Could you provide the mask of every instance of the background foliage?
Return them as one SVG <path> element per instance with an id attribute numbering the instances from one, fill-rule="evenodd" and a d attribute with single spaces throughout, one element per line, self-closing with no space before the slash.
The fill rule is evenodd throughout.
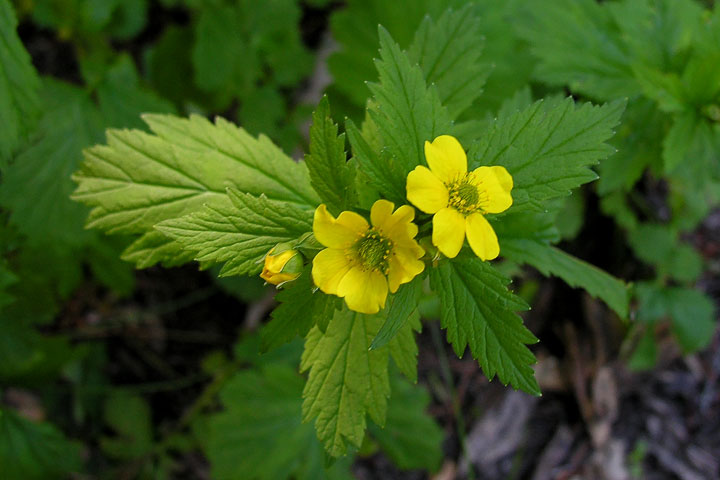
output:
<path id="1" fill-rule="evenodd" d="M 537 394 L 532 368 L 535 337 L 516 316 L 539 298 L 536 271 L 587 291 L 629 322 L 612 327 L 627 335 L 620 357 L 635 369 L 653 368 L 668 330 L 685 354 L 708 347 L 716 327 L 716 308 L 705 279 L 717 275 L 717 256 L 697 249 L 691 240 L 720 199 L 720 10 L 692 0 L 554 0 L 546 2 L 425 0 L 416 2 L 275 0 L 264 2 L 217 0 L 0 0 L 0 394 L 0 467 L 8 478 L 53 478 L 77 471 L 109 478 L 174 478 L 192 472 L 192 458 L 205 458 L 213 478 L 348 478 L 379 451 L 399 468 L 437 471 L 447 454 L 447 434 L 427 412 L 432 399 L 417 378 L 419 314 L 401 311 L 402 322 L 394 326 L 377 317 L 361 342 L 346 346 L 349 357 L 369 370 L 349 385 L 347 415 L 335 412 L 334 423 L 316 425 L 324 445 L 309 422 L 338 390 L 323 388 L 322 367 L 337 365 L 328 330 L 341 325 L 317 323 L 336 310 L 333 301 L 308 295 L 312 286 L 307 273 L 277 296 L 278 305 L 267 323 L 268 291 L 256 277 L 259 259 L 270 247 L 311 230 L 312 208 L 322 199 L 335 213 L 353 205 L 369 206 L 378 194 L 403 204 L 407 158 L 423 160 L 416 140 L 451 132 L 469 147 L 470 165 L 503 164 L 514 173 L 516 211 L 495 220 L 504 260 L 497 270 L 481 262 L 443 263 L 422 282 L 397 294 L 422 297 L 422 318 L 440 320 L 458 357 L 468 348 L 487 376 Z M 187 292 L 188 306 L 205 295 L 216 317 L 195 310 L 188 330 L 198 334 L 209 317 L 209 340 L 176 341 L 158 318 L 187 308 L 154 285 L 165 283 Z M 458 303 L 430 292 L 427 286 L 477 299 L 491 294 L 503 300 L 493 312 L 481 302 Z M 188 270 L 161 270 L 196 259 L 213 274 L 189 276 Z M 262 310 L 242 325 L 235 297 Z M 587 247 L 587 232 L 609 229 L 606 245 Z M 452 430 L 465 454 L 463 415 L 456 410 Z M 485 334 L 479 342 L 469 316 L 485 319 Z M 310 331 L 305 356 L 294 338 Z M 304 317 L 297 323 L 291 304 L 302 300 Z M 547 168 L 556 160 L 571 158 L 565 170 Z M 505 290 L 510 276 L 516 280 L 515 294 Z M 249 230 L 232 219 L 254 219 Z M 323 453 L 344 453 L 334 464 Z M 305 151 L 307 169 L 294 162 Z M 629 286 L 590 263 L 634 284 Z M 156 269 L 137 274 L 133 266 Z M 293 237 L 277 236 L 280 227 Z"/>

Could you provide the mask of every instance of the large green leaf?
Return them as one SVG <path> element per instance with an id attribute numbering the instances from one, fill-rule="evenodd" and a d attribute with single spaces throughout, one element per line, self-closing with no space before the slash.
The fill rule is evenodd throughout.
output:
<path id="1" fill-rule="evenodd" d="M 240 192 L 233 188 L 229 188 L 227 193 L 232 205 L 205 206 L 198 212 L 159 223 L 156 228 L 178 242 L 185 249 L 196 252 L 195 259 L 206 265 L 225 262 L 219 276 L 225 276 L 258 273 L 262 267 L 261 262 L 267 252 L 277 244 L 295 239 L 312 230 L 312 210 L 301 209 L 288 202 L 271 200 L 263 195 L 258 197 Z"/>
<path id="2" fill-rule="evenodd" d="M 497 119 L 490 128 L 469 151 L 471 168 L 480 165 L 500 165 L 505 167 L 513 177 L 513 209 L 529 207 L 542 211 L 546 209 L 546 201 L 552 198 L 568 195 L 570 190 L 598 178 L 590 167 L 613 153 L 614 149 L 605 142 L 614 134 L 613 129 L 618 123 L 625 106 L 623 100 L 601 106 L 594 106 L 588 103 L 577 106 L 571 98 L 560 101 L 550 100 L 545 104 L 542 100 L 521 111 Z"/>
<path id="3" fill-rule="evenodd" d="M 496 374 L 502 383 L 538 396 L 540 391 L 531 366 L 537 360 L 526 345 L 538 342 L 536 337 L 523 325 L 522 320 L 515 312 L 528 309 L 527 304 L 509 291 L 506 286 L 509 281 L 487 263 L 475 258 L 469 259 L 459 258 L 453 261 L 445 260 L 430 271 L 431 286 L 440 298 L 442 327 L 447 329 L 447 337 L 457 355 L 462 356 L 468 344 L 474 358 L 478 360 L 487 378 L 492 379 Z"/>
<path id="4" fill-rule="evenodd" d="M 336 214 L 355 206 L 357 202 L 357 193 L 355 189 L 355 164 L 347 162 L 345 150 L 345 134 L 338 136 L 338 128 L 331 118 L 329 105 L 327 97 L 323 98 L 313 114 L 313 121 L 310 131 L 310 153 L 304 157 L 309 171 L 312 186 L 331 211 Z"/>
<path id="5" fill-rule="evenodd" d="M 307 170 L 304 164 L 294 162 L 265 137 L 254 138 L 243 130 L 220 118 L 213 124 L 198 115 L 183 119 L 167 115 L 144 115 L 145 120 L 154 134 L 149 134 L 136 130 L 108 130 L 107 145 L 98 145 L 85 151 L 85 161 L 74 177 L 79 185 L 72 197 L 93 207 L 87 225 L 113 233 L 146 234 L 125 255 L 130 258 L 135 257 L 143 267 L 164 260 L 177 262 L 180 246 L 152 231 L 153 227 L 162 221 L 201 211 L 203 207 L 224 209 L 233 208 L 225 189 L 235 186 L 239 191 L 259 196 L 263 194 L 270 200 L 284 201 L 298 208 L 312 208 L 320 202 L 310 185 Z"/>
<path id="6" fill-rule="evenodd" d="M 375 159 L 357 155 L 362 151 L 353 146 L 360 170 L 365 170 L 365 162 L 379 161 L 382 165 L 374 165 L 375 170 L 385 168 L 392 185 L 392 191 L 380 191 L 392 200 L 405 197 L 405 186 L 407 174 L 416 166 L 425 163 L 423 147 L 425 141 L 432 141 L 436 136 L 452 132 L 452 124 L 448 111 L 441 103 L 436 88 L 426 86 L 422 71 L 419 66 L 412 64 L 408 57 L 392 39 L 387 31 L 380 26 L 379 30 L 380 44 L 380 59 L 375 62 L 379 75 L 379 82 L 369 85 L 374 101 L 369 108 L 370 116 L 377 128 L 384 147 L 382 156 Z M 386 162 L 392 162 L 389 171 Z M 376 181 L 378 187 L 384 186 Z"/>
<path id="7" fill-rule="evenodd" d="M 344 455 L 351 446 L 359 448 L 364 437 L 366 425 L 366 413 L 378 425 L 384 425 L 390 387 L 388 377 L 388 349 L 368 350 L 382 323 L 382 317 L 359 314 L 344 308 L 336 311 L 325 332 L 314 326 L 308 334 L 301 363 L 301 371 L 309 370 L 309 377 L 303 392 L 303 420 L 309 421 L 314 419 L 318 437 L 329 454 L 335 457 Z"/>

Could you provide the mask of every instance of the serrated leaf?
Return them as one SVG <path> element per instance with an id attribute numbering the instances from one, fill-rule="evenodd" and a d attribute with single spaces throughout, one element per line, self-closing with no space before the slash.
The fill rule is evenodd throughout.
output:
<path id="1" fill-rule="evenodd" d="M 392 297 L 392 302 L 387 312 L 386 318 L 380 330 L 377 335 L 373 340 L 370 348 L 373 349 L 381 348 L 391 341 L 405 324 L 416 309 L 419 301 L 422 288 L 423 276 L 418 274 L 411 282 L 400 286 L 398 290 Z"/>
<path id="2" fill-rule="evenodd" d="M 559 102 L 551 101 L 546 105 L 539 101 L 522 111 L 496 120 L 489 131 L 474 144 L 469 153 L 471 168 L 481 165 L 503 165 L 513 177 L 513 209 L 528 208 L 544 211 L 546 200 L 556 197 L 568 195 L 570 190 L 597 178 L 590 166 L 614 153 L 614 148 L 604 142 L 614 134 L 613 129 L 618 123 L 625 106 L 625 102 L 619 101 L 601 106 L 594 106 L 588 103 L 576 106 L 571 97 Z"/>
<path id="3" fill-rule="evenodd" d="M 514 312 L 529 309 L 525 302 L 507 290 L 508 280 L 487 263 L 474 258 L 442 262 L 430 270 L 431 287 L 441 299 L 441 326 L 447 330 L 447 337 L 457 355 L 462 356 L 468 344 L 474 358 L 478 360 L 487 378 L 492 379 L 496 374 L 502 383 L 538 396 L 540 391 L 531 366 L 537 361 L 526 345 L 538 342 L 537 338 L 522 324 L 522 319 Z"/>
<path id="4" fill-rule="evenodd" d="M 154 134 L 149 134 L 135 130 L 108 130 L 107 145 L 98 145 L 85 150 L 85 161 L 73 177 L 79 185 L 72 197 L 93 207 L 87 225 L 113 233 L 146 234 L 162 221 L 200 211 L 204 207 L 225 209 L 232 208 L 225 189 L 231 187 L 255 195 L 265 194 L 269 199 L 292 203 L 298 208 L 312 208 L 320 201 L 311 189 L 305 165 L 294 162 L 262 135 L 256 139 L 243 130 L 220 118 L 213 124 L 198 115 L 183 119 L 167 115 L 144 115 L 144 119 Z M 153 233 L 125 254 L 126 258 L 137 258 L 145 267 L 162 260 L 178 260 L 177 247 Z"/>
<path id="5" fill-rule="evenodd" d="M 266 352 L 290 341 L 299 336 L 304 338 L 313 326 L 318 325 L 321 331 L 325 331 L 329 321 L 333 316 L 335 310 L 339 305 L 339 297 L 328 295 L 316 289 L 308 267 L 298 279 L 286 285 L 278 293 L 274 299 L 281 304 L 273 310 L 271 314 L 272 320 L 264 326 L 260 333 L 261 337 L 261 351 Z"/>
<path id="6" fill-rule="evenodd" d="M 413 66 L 407 56 L 393 40 L 384 28 L 379 27 L 380 47 L 380 59 L 375 62 L 379 75 L 379 83 L 368 84 L 375 102 L 369 107 L 370 116 L 377 127 L 383 142 L 384 150 L 393 159 L 398 167 L 393 171 L 389 172 L 392 183 L 392 191 L 380 191 L 389 198 L 397 196 L 404 197 L 405 191 L 406 176 L 414 167 L 425 163 L 423 147 L 425 141 L 431 141 L 439 135 L 452 132 L 452 123 L 447 109 L 441 104 L 439 96 L 435 89 L 426 85 L 422 71 L 418 65 Z M 364 170 L 363 159 L 359 159 L 359 168 Z"/>
<path id="7" fill-rule="evenodd" d="M 52 424 L 45 422 L 32 422 L 23 418 L 8 410 L 0 409 L 0 462 L 4 478 L 13 480 L 17 479 L 40 480 L 50 478 L 67 478 L 73 472 L 77 472 L 81 466 L 80 445 L 70 441 Z"/>
<path id="8" fill-rule="evenodd" d="M 359 448 L 364 437 L 366 425 L 366 413 L 377 424 L 384 425 L 390 387 L 388 377 L 388 349 L 369 350 L 369 345 L 381 326 L 382 318 L 360 314 L 344 308 L 336 311 L 324 335 L 316 326 L 308 333 L 301 363 L 301 371 L 309 371 L 309 376 L 303 392 L 303 421 L 314 420 L 318 437 L 330 455 L 336 457 L 344 455 L 351 446 Z"/>
<path id="9" fill-rule="evenodd" d="M 28 137 L 40 111 L 40 104 L 38 93 L 40 86 L 40 82 L 36 72 L 32 65 L 30 57 L 16 34 L 17 21 L 10 2 L 5 0 L 0 0 L 0 126 L 0 168 L 9 159 L 11 155 Z"/>
<path id="10" fill-rule="evenodd" d="M 529 4 L 527 20 L 519 24 L 517 30 L 530 44 L 531 52 L 541 60 L 536 68 L 535 75 L 544 82 L 554 86 L 569 86 L 570 90 L 600 100 L 609 100 L 636 95 L 640 90 L 632 72 L 632 56 L 628 48 L 620 39 L 620 30 L 608 9 L 593 0 L 552 0 L 544 2 Z"/>
<path id="11" fill-rule="evenodd" d="M 210 461 L 213 478 L 224 480 L 269 480 L 295 478 L 301 480 L 350 479 L 349 461 L 339 460 L 330 470 L 325 470 L 323 450 L 311 425 L 303 423 L 301 417 L 301 396 L 303 380 L 291 366 L 272 364 L 261 369 L 244 371 L 235 375 L 221 390 L 220 395 L 225 411 L 211 415 L 202 443 Z"/>
<path id="12" fill-rule="evenodd" d="M 418 347 L 415 337 L 415 333 L 421 332 L 422 326 L 418 309 L 417 308 L 410 313 L 409 317 L 396 334 L 387 344 L 393 361 L 400 371 L 406 378 L 414 383 L 417 383 Z"/>
<path id="13" fill-rule="evenodd" d="M 444 432 L 427 412 L 430 401 L 430 397 L 426 390 L 419 386 L 414 386 L 396 375 L 391 377 L 392 395 L 388 404 L 387 420 L 384 428 L 380 428 L 374 425 L 370 425 L 370 433 L 378 442 L 383 450 L 400 469 L 424 469 L 433 472 L 437 470 L 443 457 L 442 446 Z"/>
<path id="14" fill-rule="evenodd" d="M 628 286 L 620 280 L 592 265 L 549 245 L 538 241 L 526 239 L 501 239 L 501 251 L 502 255 L 517 263 L 526 264 L 533 266 L 546 276 L 553 275 L 558 276 L 571 286 L 583 288 L 593 297 L 601 299 L 623 319 L 627 318 L 629 305 L 629 293 Z"/>
<path id="15" fill-rule="evenodd" d="M 310 176 L 311 184 L 322 200 L 334 214 L 338 214 L 342 211 L 349 209 L 357 204 L 357 193 L 355 189 L 355 171 L 354 164 L 347 162 L 345 150 L 345 134 L 337 136 L 338 128 L 331 118 L 328 98 L 324 96 L 312 116 L 313 121 L 310 131 L 310 153 L 304 157 Z"/>
<path id="16" fill-rule="evenodd" d="M 427 84 L 436 86 L 442 104 L 446 107 L 452 118 L 456 118 L 468 108 L 482 93 L 482 88 L 491 69 L 480 61 L 484 40 L 481 34 L 481 25 L 476 6 L 468 4 L 456 11 L 448 10 L 435 22 L 427 15 L 423 20 L 417 30 L 408 53 L 409 58 L 421 66 Z"/>
<path id="17" fill-rule="evenodd" d="M 271 200 L 263 195 L 258 197 L 240 192 L 233 188 L 228 188 L 228 196 L 231 202 L 230 206 L 213 206 L 207 205 L 198 212 L 159 223 L 156 227 L 161 232 L 174 239 L 185 249 L 196 252 L 195 259 L 206 265 L 225 263 L 219 275 L 224 276 L 258 273 L 262 268 L 261 261 L 270 249 L 279 243 L 293 240 L 312 230 L 312 210 L 301 209 L 288 202 Z"/>

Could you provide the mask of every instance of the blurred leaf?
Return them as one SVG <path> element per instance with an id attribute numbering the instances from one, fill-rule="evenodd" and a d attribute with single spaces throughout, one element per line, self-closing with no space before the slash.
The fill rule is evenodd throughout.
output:
<path id="1" fill-rule="evenodd" d="M 517 32 L 529 42 L 532 53 L 541 60 L 534 71 L 537 77 L 548 84 L 559 87 L 568 85 L 571 91 L 583 94 L 598 100 L 611 100 L 635 95 L 640 92 L 632 71 L 632 56 L 621 40 L 620 31 L 607 7 L 593 0 L 552 0 L 529 4 L 527 21 L 521 22 Z"/>
<path id="2" fill-rule="evenodd" d="M 105 421 L 115 432 L 115 436 L 105 436 L 100 439 L 100 445 L 104 452 L 113 458 L 127 460 L 137 459 L 150 452 L 153 446 L 153 427 L 150 408 L 145 399 L 140 396 L 121 390 L 117 389 L 110 392 L 104 404 L 104 415 Z"/>
<path id="3" fill-rule="evenodd" d="M 531 265 L 547 276 L 554 275 L 558 276 L 571 286 L 585 289 L 591 296 L 601 299 L 623 319 L 627 318 L 628 314 L 629 293 L 628 286 L 620 280 L 592 265 L 551 246 L 537 241 L 526 239 L 501 239 L 501 254 L 515 262 Z"/>
<path id="4" fill-rule="evenodd" d="M 380 428 L 373 424 L 369 428 L 371 434 L 378 442 L 383 450 L 400 469 L 423 469 L 434 473 L 438 469 L 443 458 L 442 442 L 444 438 L 444 432 L 427 412 L 431 397 L 423 387 L 413 386 L 395 374 L 391 379 L 392 395 L 388 404 L 387 420 L 384 428 Z"/>
<path id="5" fill-rule="evenodd" d="M 56 478 L 68 478 L 71 472 L 77 472 L 81 466 L 80 446 L 66 439 L 52 424 L 45 422 L 32 422 L 23 418 L 8 410 L 0 409 L 0 465 L 2 465 L 3 478 L 9 480 L 24 480 Z"/>
<path id="6" fill-rule="evenodd" d="M 0 189 L 0 204 L 12 212 L 10 219 L 20 231 L 31 239 L 41 240 L 45 243 L 57 242 L 67 245 L 81 245 L 93 235 L 83 229 L 83 221 L 88 209 L 68 199 L 73 189 L 73 183 L 70 176 L 79 163 L 81 149 L 101 138 L 103 122 L 102 118 L 86 93 L 79 88 L 53 80 L 46 80 L 43 93 L 46 109 L 32 143 L 16 157 L 15 162 L 6 170 Z"/>
<path id="7" fill-rule="evenodd" d="M 291 367 L 283 365 L 267 365 L 260 369 L 243 371 L 235 375 L 221 390 L 220 395 L 225 411 L 211 416 L 201 442 L 210 461 L 213 478 L 224 480 L 270 480 L 294 478 L 299 480 L 350 479 L 349 459 L 341 459 L 327 471 L 324 467 L 324 453 L 311 425 L 301 421 L 301 396 L 303 380 Z"/>
<path id="8" fill-rule="evenodd" d="M 17 21 L 12 8 L 8 0 L 0 0 L 0 126 L 0 168 L 3 168 L 13 152 L 27 139 L 34 125 L 40 110 L 40 105 L 38 94 L 40 87 L 40 81 L 30 61 L 30 57 L 16 34 Z"/>
<path id="9" fill-rule="evenodd" d="M 658 352 L 657 349 L 657 345 L 654 334 L 654 331 L 651 327 L 647 327 L 643 332 L 632 354 L 628 360 L 628 367 L 633 370 L 645 370 L 653 368 L 656 365 Z"/>
<path id="10" fill-rule="evenodd" d="M 702 260 L 700 256 L 693 248 L 688 245 L 678 242 L 677 235 L 670 227 L 659 224 L 642 224 L 629 233 L 628 241 L 636 256 L 641 260 L 656 267 L 659 275 L 667 275 L 683 282 L 692 282 L 702 273 Z"/>

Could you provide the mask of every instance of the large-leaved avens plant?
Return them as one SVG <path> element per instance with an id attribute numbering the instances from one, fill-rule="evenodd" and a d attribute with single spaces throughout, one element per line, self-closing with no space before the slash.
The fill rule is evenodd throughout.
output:
<path id="1" fill-rule="evenodd" d="M 106 144 L 86 149 L 84 163 L 74 176 L 78 186 L 73 198 L 93 207 L 87 225 L 111 232 L 137 236 L 123 256 L 143 268 L 157 263 L 175 265 L 195 259 L 204 267 L 222 264 L 220 275 L 261 275 L 269 282 L 279 284 L 278 306 L 262 332 L 262 349 L 271 349 L 300 336 L 306 339 L 300 370 L 308 374 L 302 393 L 303 419 L 314 424 L 317 435 L 329 455 L 336 457 L 362 445 L 368 417 L 380 427 L 385 424 L 391 392 L 390 358 L 411 381 L 417 378 L 417 304 L 428 291 L 440 298 L 442 327 L 458 356 L 468 347 L 488 377 L 535 395 L 541 394 L 532 367 L 536 359 L 527 346 L 538 341 L 516 314 L 529 306 L 508 288 L 509 281 L 490 261 L 497 258 L 535 266 L 542 272 L 555 275 L 603 300 L 622 317 L 627 316 L 628 298 L 626 284 L 552 246 L 560 238 L 554 225 L 559 199 L 597 176 L 591 167 L 615 152 L 608 144 L 626 104 L 621 101 L 598 105 L 553 97 L 519 108 L 505 107 L 492 122 L 477 122 L 460 116 L 480 95 L 480 89 L 461 89 L 462 99 L 454 93 L 468 71 L 479 71 L 483 64 L 477 51 L 463 59 L 469 37 L 461 29 L 443 28 L 473 14 L 466 10 L 444 13 L 440 27 L 428 18 L 410 49 L 413 61 L 381 26 L 377 83 L 371 83 L 365 119 L 359 127 L 349 119 L 340 135 L 324 98 L 313 115 L 309 151 L 304 160 L 297 163 L 263 135 L 256 137 L 219 117 L 214 123 L 198 116 L 145 115 L 150 134 L 135 130 L 109 130 Z"/>

